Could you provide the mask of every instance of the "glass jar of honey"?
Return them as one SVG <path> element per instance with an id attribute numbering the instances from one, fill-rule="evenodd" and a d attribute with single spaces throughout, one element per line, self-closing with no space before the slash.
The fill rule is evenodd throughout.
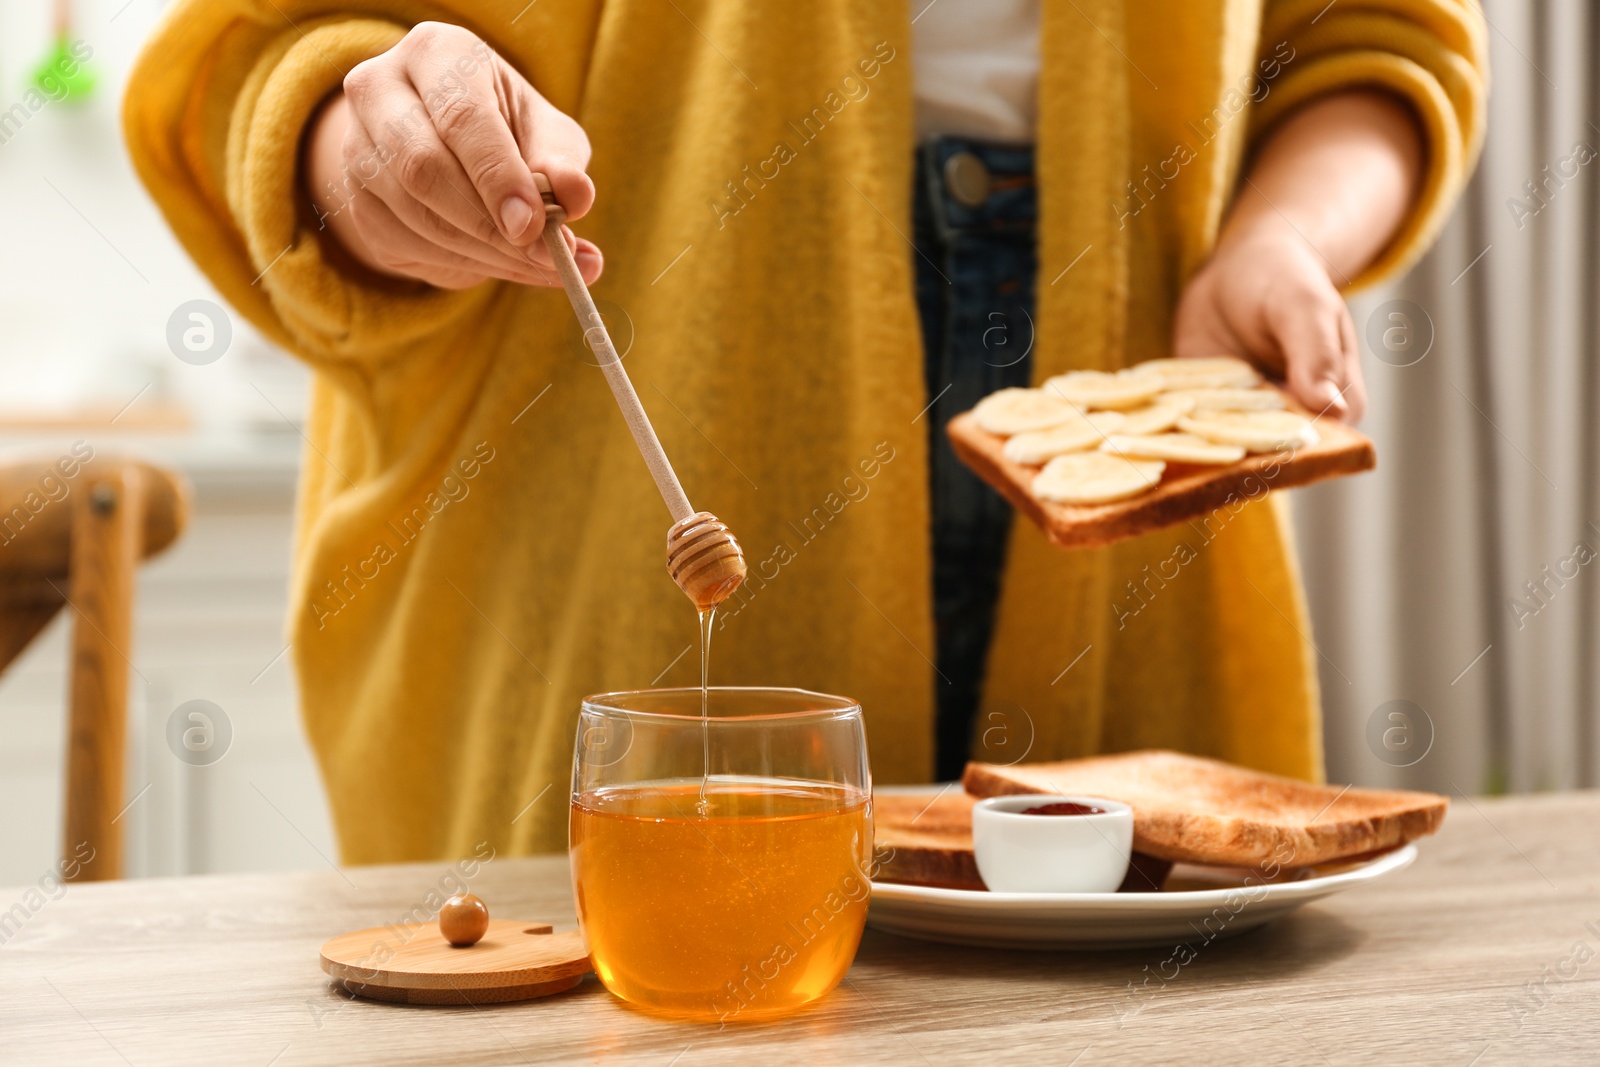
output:
<path id="1" fill-rule="evenodd" d="M 790 1013 L 830 992 L 849 970 L 867 912 L 872 835 L 869 771 L 860 706 L 851 700 L 793 689 L 719 688 L 690 688 L 603 694 L 584 700 L 577 733 L 571 801 L 570 852 L 577 910 L 597 974 L 612 993 L 640 1006 L 680 1017 L 728 1022 Z"/>

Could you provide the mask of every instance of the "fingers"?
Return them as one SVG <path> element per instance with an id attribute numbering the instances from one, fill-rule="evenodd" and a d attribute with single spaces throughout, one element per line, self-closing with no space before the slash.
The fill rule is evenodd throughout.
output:
<path id="1" fill-rule="evenodd" d="M 571 220 L 582 218 L 591 209 L 595 196 L 594 186 L 586 171 L 591 153 L 589 142 L 582 128 L 568 116 L 549 105 L 530 87 L 525 105 L 518 108 L 514 128 L 523 157 L 531 172 L 543 172 L 550 181 L 553 195 Z M 542 221 L 542 200 L 539 213 Z"/>
<path id="2" fill-rule="evenodd" d="M 1354 344 L 1354 327 L 1348 325 L 1349 314 L 1330 282 L 1328 293 L 1300 294 L 1295 298 L 1274 300 L 1265 308 L 1268 326 L 1285 359 L 1287 384 L 1298 400 L 1316 414 L 1324 414 L 1349 422 L 1353 413 L 1351 393 L 1360 388 L 1359 364 L 1346 344 Z M 1363 390 L 1357 399 L 1363 406 L 1365 401 Z"/>
<path id="3" fill-rule="evenodd" d="M 1315 414 L 1347 421 L 1359 420 L 1366 408 L 1366 396 L 1356 329 L 1341 295 L 1329 277 L 1321 257 L 1296 234 L 1287 232 L 1221 247 L 1186 286 L 1174 315 L 1173 350 L 1178 357 L 1230 355 L 1248 358 L 1273 375 L 1281 375 L 1297 400 Z"/>
<path id="4" fill-rule="evenodd" d="M 541 244 L 536 255 L 515 247 L 500 234 L 463 170 L 432 128 L 408 83 L 396 83 L 368 91 L 376 94 L 365 107 L 366 117 L 353 120 L 347 136 L 346 151 L 353 161 L 377 159 L 381 166 L 361 168 L 365 191 L 381 199 L 410 230 L 446 250 L 478 261 L 501 277 L 507 271 L 526 270 L 530 259 L 548 273 L 553 269 Z"/>
<path id="5" fill-rule="evenodd" d="M 1359 423 L 1364 416 L 1367 405 L 1367 395 L 1361 362 L 1359 342 L 1353 319 L 1348 308 L 1341 300 L 1339 305 L 1342 342 L 1345 355 L 1345 369 L 1346 391 L 1344 397 L 1348 410 L 1347 421 L 1352 424 Z"/>
<path id="6" fill-rule="evenodd" d="M 536 286 L 560 285 L 555 271 L 530 262 L 508 259 L 492 262 L 445 248 L 407 226 L 388 204 L 376 196 L 368 195 L 355 199 L 350 206 L 355 223 L 368 247 L 379 250 L 379 268 L 392 273 L 398 273 L 447 288 L 458 288 L 478 283 L 490 277 Z M 472 279 L 461 284 L 449 284 L 437 280 L 443 276 Z"/>
<path id="7" fill-rule="evenodd" d="M 489 272 L 482 265 L 441 250 L 407 228 L 382 201 L 371 195 L 352 202 L 350 210 L 354 224 L 369 247 L 376 251 L 376 267 L 386 272 L 420 280 L 442 288 L 465 288 L 487 279 Z"/>
<path id="8" fill-rule="evenodd" d="M 435 129 L 430 114 L 403 71 L 392 64 L 371 63 L 358 66 L 346 80 L 346 94 L 352 101 L 354 113 L 345 151 L 351 162 L 376 159 L 378 166 L 367 166 L 361 171 L 365 184 L 383 198 L 414 230 L 462 252 L 468 243 L 496 247 L 504 254 L 521 259 L 521 254 L 502 234 L 469 176 Z M 435 232 L 428 215 L 443 220 L 448 226 Z"/>
<path id="9" fill-rule="evenodd" d="M 462 28 L 439 23 L 419 24 L 390 52 L 357 66 L 345 79 L 348 123 L 343 145 L 347 183 L 359 190 L 360 233 L 379 243 L 359 259 L 430 281 L 444 272 L 454 281 L 474 274 L 545 286 L 560 282 L 542 236 L 545 220 L 542 201 L 532 179 L 532 159 L 547 173 L 570 218 L 582 216 L 594 202 L 594 187 L 583 171 L 590 155 L 586 136 L 575 122 L 551 106 L 476 36 Z M 564 228 L 560 232 L 586 281 L 593 282 L 603 271 L 603 257 L 592 242 L 579 240 Z"/>
<path id="10" fill-rule="evenodd" d="M 600 278 L 604 268 L 603 254 L 595 243 L 578 237 L 575 255 L 575 261 L 586 284 L 592 285 Z"/>
<path id="11" fill-rule="evenodd" d="M 513 244 L 524 244 L 539 235 L 534 222 L 541 222 L 540 197 L 506 118 L 506 103 L 499 94 L 503 78 L 496 57 L 470 32 L 446 24 L 423 23 L 412 30 L 399 47 L 405 76 L 422 103 L 439 137 L 453 154 L 501 234 Z"/>

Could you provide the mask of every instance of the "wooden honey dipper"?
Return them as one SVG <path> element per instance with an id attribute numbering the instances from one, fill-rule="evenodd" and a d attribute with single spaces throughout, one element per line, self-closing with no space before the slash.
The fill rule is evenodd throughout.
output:
<path id="1" fill-rule="evenodd" d="M 533 179 L 542 196 L 546 217 L 542 237 L 579 321 L 648 468 L 674 520 L 667 537 L 667 566 L 669 573 L 701 613 L 722 603 L 743 581 L 748 570 L 739 545 L 729 528 L 712 514 L 694 510 L 670 464 L 615 349 L 602 318 L 584 282 L 562 231 L 567 213 L 556 200 L 546 174 L 534 172 Z"/>

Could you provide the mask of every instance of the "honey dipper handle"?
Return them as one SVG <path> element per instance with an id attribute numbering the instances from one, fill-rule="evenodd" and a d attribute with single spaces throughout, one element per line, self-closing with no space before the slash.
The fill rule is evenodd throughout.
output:
<path id="1" fill-rule="evenodd" d="M 625 370 L 561 231 L 567 214 L 554 197 L 548 178 L 543 173 L 534 173 L 533 178 L 542 195 L 547 219 L 542 235 L 576 315 L 584 329 L 584 338 L 594 352 L 652 477 L 675 522 L 688 518 L 694 511 L 661 445 Z"/>

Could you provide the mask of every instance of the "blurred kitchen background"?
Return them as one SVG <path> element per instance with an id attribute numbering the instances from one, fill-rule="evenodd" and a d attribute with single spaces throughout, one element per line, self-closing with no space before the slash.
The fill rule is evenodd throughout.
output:
<path id="1" fill-rule="evenodd" d="M 1364 429 L 1378 441 L 1378 472 L 1295 494 L 1302 564 L 1313 607 L 1326 710 L 1329 778 L 1468 794 L 1599 785 L 1600 591 L 1590 562 L 1600 550 L 1600 379 L 1592 356 L 1600 323 L 1596 157 L 1600 13 L 1578 0 L 1533 5 L 1489 2 L 1493 83 L 1489 142 L 1478 175 L 1438 248 L 1411 276 L 1354 302 L 1372 399 Z M 130 876 L 317 867 L 336 855 L 320 786 L 300 728 L 284 636 L 290 537 L 307 374 L 234 316 L 227 354 L 204 366 L 179 361 L 167 344 L 168 320 L 182 303 L 220 299 L 180 250 L 132 174 L 119 134 L 117 108 L 130 61 L 164 6 L 163 0 L 77 0 L 70 37 L 89 45 L 96 86 L 84 99 L 15 110 L 54 44 L 49 2 L 0 6 L 0 117 L 0 204 L 0 458 L 59 455 L 84 439 L 100 454 L 132 453 L 185 472 L 196 489 L 191 523 L 173 548 L 138 571 L 129 747 L 126 871 Z M 0 677 L 0 885 L 34 882 L 60 851 L 69 610 Z M 165 738 L 173 710 L 194 699 L 220 707 L 233 733 L 224 757 L 203 767 L 176 759 Z"/>
<path id="2" fill-rule="evenodd" d="M 284 631 L 291 523 L 308 374 L 234 315 L 227 353 L 207 366 L 181 362 L 167 345 L 168 317 L 188 300 L 221 300 L 175 241 L 132 171 L 120 134 L 119 109 L 125 77 L 165 0 L 76 0 L 70 37 L 93 49 L 86 66 L 97 84 L 82 101 L 52 101 L 23 118 L 16 110 L 55 46 L 49 0 L 0 4 L 0 203 L 7 205 L 0 237 L 0 461 L 22 455 L 57 457 L 83 439 L 100 455 L 134 454 L 188 474 L 196 491 L 190 524 L 170 550 L 138 569 L 126 795 L 132 801 L 123 818 L 128 876 L 317 866 L 336 854 L 321 787 L 299 724 Z M 71 610 L 65 610 L 0 679 L 0 884 L 35 883 L 60 853 Z M 167 718 L 181 704 L 200 698 L 223 708 L 233 732 L 227 753 L 210 767 L 176 760 L 166 742 Z"/>

